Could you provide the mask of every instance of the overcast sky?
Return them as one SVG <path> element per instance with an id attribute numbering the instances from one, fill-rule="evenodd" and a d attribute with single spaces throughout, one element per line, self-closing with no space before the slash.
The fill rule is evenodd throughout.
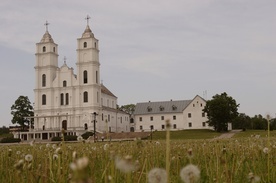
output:
<path id="1" fill-rule="evenodd" d="M 40 40 L 45 32 L 44 22 L 48 20 L 50 34 L 59 47 L 59 65 L 63 65 L 63 57 L 67 56 L 67 65 L 76 69 L 76 52 L 77 38 L 80 38 L 86 26 L 85 16 L 90 15 L 90 26 L 95 36 L 99 41 L 101 70 L 101 80 L 118 98 L 118 105 L 141 102 L 152 101 L 183 100 L 192 99 L 197 95 L 204 97 L 202 92 L 207 91 L 207 100 L 215 95 L 224 92 L 231 96 L 240 104 L 239 112 L 252 116 L 258 114 L 276 116 L 276 23 L 276 0 L 157 0 L 99 0 L 49 0 L 45 1 L 21 0 L 6 0 L 0 2 L 0 51 L 1 69 L 0 76 L 1 80 L 0 91 L 0 125 L 11 125 L 10 107 L 20 95 L 28 96 L 32 103 L 34 98 L 35 71 L 34 69 L 36 45 Z"/>

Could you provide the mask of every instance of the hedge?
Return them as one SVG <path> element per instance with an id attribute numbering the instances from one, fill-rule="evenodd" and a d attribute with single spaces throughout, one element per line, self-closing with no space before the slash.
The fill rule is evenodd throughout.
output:
<path id="1" fill-rule="evenodd" d="M 19 138 L 8 137 L 6 138 L 1 139 L 0 143 L 1 142 L 2 143 L 17 143 L 21 142 L 21 139 Z"/>

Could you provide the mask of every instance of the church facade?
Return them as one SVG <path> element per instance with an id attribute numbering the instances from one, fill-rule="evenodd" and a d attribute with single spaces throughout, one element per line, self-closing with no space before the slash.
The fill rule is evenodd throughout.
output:
<path id="1" fill-rule="evenodd" d="M 100 82 L 99 42 L 95 37 L 90 28 L 88 23 L 81 37 L 77 39 L 77 51 L 76 74 L 74 74 L 73 68 L 67 66 L 65 58 L 62 67 L 58 67 L 58 46 L 54 41 L 48 30 L 48 25 L 46 21 L 46 31 L 40 42 L 36 44 L 35 81 L 35 86 L 34 93 L 35 97 L 34 108 L 34 128 L 27 132 L 22 132 L 14 135 L 22 140 L 43 139 L 50 139 L 53 137 L 61 135 L 61 130 L 64 129 L 68 135 L 80 135 L 88 131 L 94 131 L 94 127 L 96 132 L 129 132 L 130 128 L 129 115 L 121 111 L 117 110 L 117 97 Z"/>

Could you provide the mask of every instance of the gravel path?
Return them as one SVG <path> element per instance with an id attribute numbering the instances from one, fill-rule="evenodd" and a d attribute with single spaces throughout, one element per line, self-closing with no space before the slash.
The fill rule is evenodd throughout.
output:
<path id="1" fill-rule="evenodd" d="M 224 133 L 217 137 L 214 138 L 216 139 L 225 139 L 233 137 L 235 134 L 243 130 L 232 130 L 232 131 L 225 133 Z"/>

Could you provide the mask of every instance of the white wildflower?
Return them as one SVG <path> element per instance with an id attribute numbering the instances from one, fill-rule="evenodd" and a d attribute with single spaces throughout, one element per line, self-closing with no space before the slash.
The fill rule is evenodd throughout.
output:
<path id="1" fill-rule="evenodd" d="M 198 167 L 192 164 L 190 164 L 185 167 L 181 169 L 180 174 L 181 179 L 186 183 L 193 183 L 198 181 L 200 177 L 200 171 Z"/>
<path id="2" fill-rule="evenodd" d="M 72 156 L 72 157 L 74 161 L 77 157 L 77 152 L 75 151 L 73 151 Z"/>
<path id="3" fill-rule="evenodd" d="M 158 168 L 154 168 L 148 173 L 148 177 L 149 183 L 167 183 L 167 174 L 165 169 Z"/>

